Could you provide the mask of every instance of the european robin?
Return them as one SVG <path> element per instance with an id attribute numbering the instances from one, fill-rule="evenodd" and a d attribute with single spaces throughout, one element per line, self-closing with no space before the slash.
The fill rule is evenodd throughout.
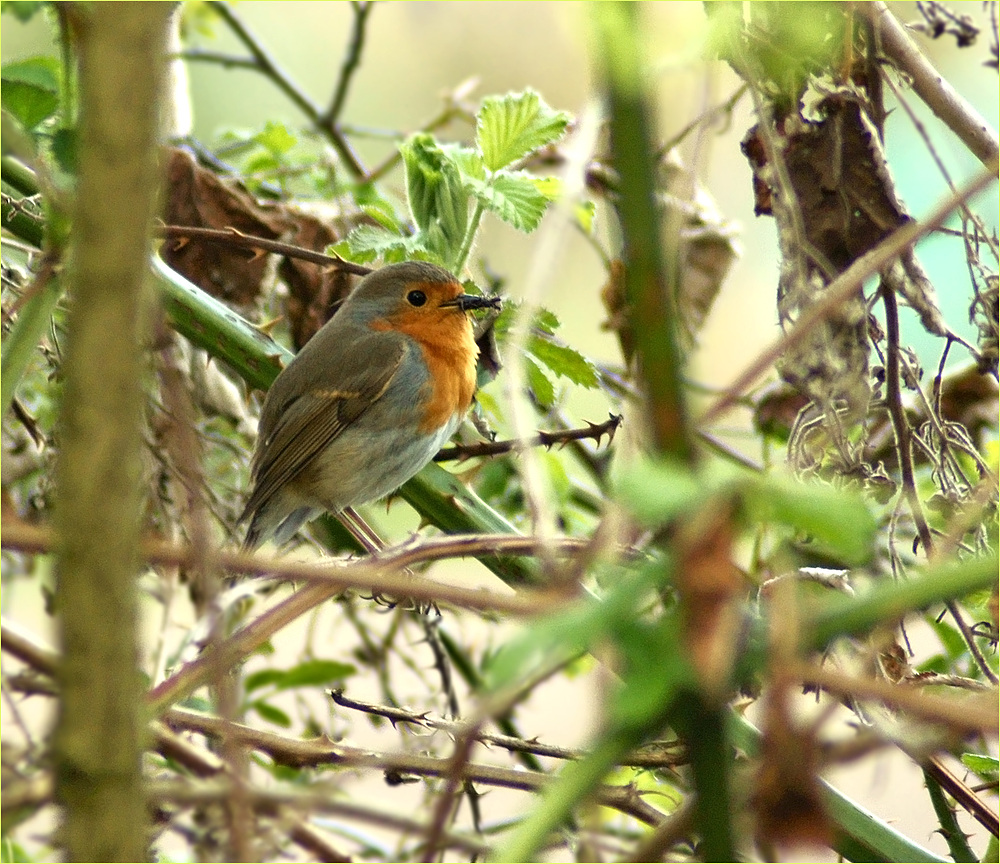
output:
<path id="1" fill-rule="evenodd" d="M 476 383 L 477 348 L 467 310 L 498 305 L 498 299 L 465 294 L 457 278 L 441 267 L 426 262 L 408 262 L 385 266 L 365 277 L 337 311 L 276 378 L 264 400 L 252 469 L 253 488 L 239 521 L 250 520 L 243 548 L 251 549 L 272 536 L 278 545 L 288 540 L 303 523 L 324 511 L 335 513 L 388 495 L 423 468 L 457 429 L 471 404 Z"/>

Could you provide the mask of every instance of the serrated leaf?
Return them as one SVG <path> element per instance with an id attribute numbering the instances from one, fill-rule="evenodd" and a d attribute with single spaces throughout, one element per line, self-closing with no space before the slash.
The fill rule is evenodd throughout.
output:
<path id="1" fill-rule="evenodd" d="M 476 149 L 453 143 L 441 145 L 441 149 L 456 166 L 464 179 L 481 180 L 486 179 L 486 169 L 481 156 Z"/>
<path id="2" fill-rule="evenodd" d="M 382 258 L 388 263 L 427 257 L 420 236 L 401 236 L 378 226 L 362 225 L 352 230 L 347 238 L 329 247 L 331 253 L 358 263 L 367 263 L 377 258 Z"/>
<path id="3" fill-rule="evenodd" d="M 536 91 L 529 89 L 523 92 L 485 99 L 477 115 L 477 143 L 486 166 L 491 171 L 497 171 L 537 149 L 558 140 L 564 133 L 570 118 L 568 114 L 555 111 L 544 102 Z"/>
<path id="4" fill-rule="evenodd" d="M 262 718 L 275 725 L 285 728 L 291 728 L 292 722 L 287 713 L 273 705 L 263 700 L 258 700 L 252 703 L 248 706 L 258 713 Z"/>
<path id="5" fill-rule="evenodd" d="M 277 685 L 279 689 L 289 689 L 297 687 L 316 687 L 330 684 L 341 681 L 345 678 L 356 673 L 357 669 L 353 665 L 334 661 L 316 659 L 304 662 L 286 671 Z"/>
<path id="6" fill-rule="evenodd" d="M 535 178 L 524 172 L 501 172 L 486 182 L 470 181 L 469 185 L 485 208 L 504 221 L 516 228 L 527 233 L 535 229 L 543 216 L 549 200 L 538 188 Z"/>
<path id="7" fill-rule="evenodd" d="M 549 335 L 553 335 L 557 329 L 561 326 L 561 322 L 556 314 L 550 310 L 544 307 L 539 307 L 535 315 L 534 326 L 538 329 Z"/>
<path id="8" fill-rule="evenodd" d="M 530 175 L 537 190 L 549 201 L 553 201 L 559 198 L 562 192 L 562 181 L 557 177 L 552 176 L 540 177 Z"/>
<path id="9" fill-rule="evenodd" d="M 400 225 L 394 214 L 390 214 L 380 207 L 366 204 L 361 206 L 361 211 L 371 219 L 378 223 L 378 225 L 386 230 L 399 236 Z"/>
<path id="10" fill-rule="evenodd" d="M 598 385 L 598 375 L 595 365 L 578 351 L 570 346 L 560 343 L 551 338 L 532 335 L 528 342 L 528 350 L 554 373 L 584 387 L 592 388 Z"/>
<path id="11" fill-rule="evenodd" d="M 555 389 L 553 384 L 536 363 L 528 357 L 524 358 L 527 381 L 530 388 L 540 405 L 544 407 L 550 407 L 555 399 Z"/>

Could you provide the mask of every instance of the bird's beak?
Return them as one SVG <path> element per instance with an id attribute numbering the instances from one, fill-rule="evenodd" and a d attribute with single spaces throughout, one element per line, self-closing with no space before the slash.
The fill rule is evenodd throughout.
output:
<path id="1" fill-rule="evenodd" d="M 471 295 L 463 293 L 453 299 L 440 304 L 441 307 L 458 307 L 461 311 L 466 312 L 470 310 L 486 308 L 500 309 L 502 304 L 502 297 L 495 295 L 491 296 Z"/>

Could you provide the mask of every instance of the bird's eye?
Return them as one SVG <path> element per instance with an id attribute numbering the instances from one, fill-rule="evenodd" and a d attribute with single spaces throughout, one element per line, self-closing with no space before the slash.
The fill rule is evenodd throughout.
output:
<path id="1" fill-rule="evenodd" d="M 417 290 L 412 290 L 407 295 L 406 300 L 412 305 L 416 307 L 422 307 L 427 301 L 426 295 L 423 291 Z"/>

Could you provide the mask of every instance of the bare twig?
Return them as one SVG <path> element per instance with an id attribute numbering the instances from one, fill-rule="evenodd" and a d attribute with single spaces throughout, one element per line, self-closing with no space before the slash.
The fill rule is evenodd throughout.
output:
<path id="1" fill-rule="evenodd" d="M 995 733 L 997 724 L 996 693 L 984 694 L 982 698 L 971 697 L 960 702 L 938 698 L 921 692 L 908 684 L 894 684 L 887 681 L 854 677 L 829 668 L 798 662 L 790 661 L 788 668 L 789 676 L 837 695 L 860 699 L 875 699 L 897 709 L 932 722 L 942 723 L 961 733 Z"/>
<path id="2" fill-rule="evenodd" d="M 887 285 L 883 284 L 881 289 L 886 321 L 886 401 L 896 439 L 902 486 L 921 543 L 928 558 L 934 557 L 934 545 L 930 527 L 924 514 L 914 475 L 911 445 L 911 430 L 904 411 L 900 389 L 899 332 L 898 310 L 894 291 Z M 999 680 L 975 642 L 975 637 L 956 603 L 949 599 L 945 605 L 956 624 L 972 656 L 987 680 L 995 685 Z"/>
<path id="3" fill-rule="evenodd" d="M 170 709 L 163 718 L 173 728 L 186 729 L 214 738 L 230 733 L 246 746 L 264 754 L 280 764 L 298 768 L 326 764 L 435 777 L 447 776 L 452 760 L 412 753 L 380 752 L 358 748 L 334 742 L 324 736 L 307 740 L 279 735 L 184 709 Z M 463 781 L 527 791 L 539 791 L 550 781 L 548 774 L 469 762 L 462 768 Z M 595 795 L 595 801 L 651 825 L 659 824 L 663 817 L 660 812 L 646 804 L 636 790 L 630 786 L 601 785 Z"/>
<path id="4" fill-rule="evenodd" d="M 856 3 L 853 10 L 872 21 L 882 41 L 882 47 L 888 57 L 911 78 L 914 90 L 942 122 L 952 130 L 981 162 L 995 174 L 995 164 L 1000 154 L 1000 143 L 997 134 L 986 121 L 949 83 L 932 65 L 897 20 L 884 2 Z"/>
<path id="5" fill-rule="evenodd" d="M 404 723 L 429 729 L 440 730 L 456 736 L 460 730 L 468 727 L 468 723 L 436 717 L 427 712 L 417 712 L 408 709 L 370 703 L 348 697 L 343 690 L 330 691 L 330 696 L 337 705 L 388 719 L 393 724 Z M 577 760 L 584 755 L 582 751 L 543 743 L 514 736 L 477 732 L 476 740 L 488 746 L 494 746 L 513 752 L 521 752 L 554 759 Z M 631 754 L 620 764 L 631 767 L 652 768 L 668 768 L 684 764 L 685 758 L 678 742 L 650 744 Z"/>
<path id="6" fill-rule="evenodd" d="M 274 83 L 307 117 L 330 142 L 340 156 L 351 175 L 356 178 L 363 177 L 366 172 L 350 145 L 335 123 L 327 120 L 319 108 L 283 70 L 228 3 L 212 0 L 209 5 L 226 23 L 251 54 L 259 70 Z"/>
<path id="7" fill-rule="evenodd" d="M 190 226 L 162 225 L 155 230 L 158 235 L 167 238 L 179 238 L 183 240 L 200 240 L 227 246 L 249 250 L 256 256 L 265 252 L 278 254 L 361 276 L 371 274 L 373 268 L 347 261 L 337 256 L 329 255 L 291 244 L 243 233 L 234 228 L 213 229 Z"/>
<path id="8" fill-rule="evenodd" d="M 349 46 L 341 67 L 340 75 L 336 85 L 330 106 L 323 116 L 322 121 L 324 125 L 334 128 L 340 116 L 353 75 L 359 66 L 365 38 L 365 29 L 368 17 L 374 7 L 374 3 L 367 0 L 353 0 L 351 5 L 354 18 Z"/>

